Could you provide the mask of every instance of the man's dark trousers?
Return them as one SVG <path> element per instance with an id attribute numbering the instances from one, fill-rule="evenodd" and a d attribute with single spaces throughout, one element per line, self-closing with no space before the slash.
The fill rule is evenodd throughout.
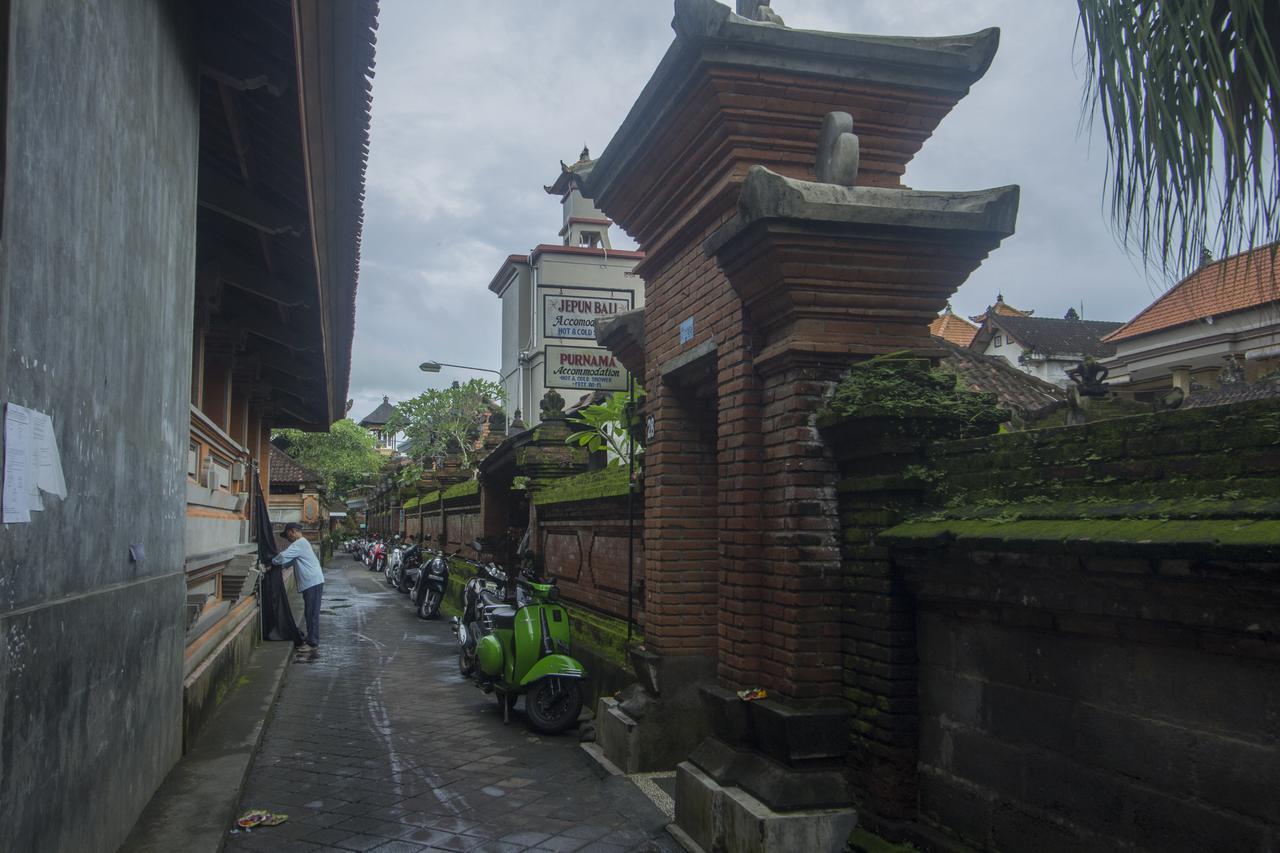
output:
<path id="1" fill-rule="evenodd" d="M 318 626 L 323 588 L 325 584 L 321 583 L 303 590 L 302 595 L 304 603 L 304 617 L 306 625 L 306 631 L 305 642 L 310 646 L 319 646 L 319 633 Z"/>

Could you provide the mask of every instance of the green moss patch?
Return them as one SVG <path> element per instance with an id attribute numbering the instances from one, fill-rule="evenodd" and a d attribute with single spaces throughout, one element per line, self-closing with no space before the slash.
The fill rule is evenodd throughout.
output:
<path id="1" fill-rule="evenodd" d="M 535 492 L 532 498 L 535 505 L 573 502 L 626 496 L 628 492 L 628 468 L 616 465 L 611 465 L 600 471 L 586 473 L 554 480 Z"/>
<path id="2" fill-rule="evenodd" d="M 980 547 L 1008 547 L 1052 543 L 1056 546 L 1081 546 L 1091 550 L 1099 546 L 1137 546 L 1136 550 L 1171 550 L 1173 556 L 1199 552 L 1243 549 L 1260 558 L 1280 552 L 1280 519 L 1239 519 L 1077 518 L 1073 519 L 1029 519 L 1006 521 L 999 519 L 945 519 L 907 522 L 888 529 L 878 536 L 878 540 L 905 544 L 914 540 L 933 543 L 949 541 Z"/>
<path id="3" fill-rule="evenodd" d="M 1011 416 L 999 407 L 994 394 L 976 393 L 962 389 L 955 374 L 933 367 L 929 361 L 905 352 L 874 358 L 854 365 L 837 385 L 834 395 L 818 413 L 818 426 L 831 426 L 852 418 L 947 419 L 957 421 L 976 433 L 992 433 Z"/>
<path id="4" fill-rule="evenodd" d="M 444 500 L 448 501 L 452 499 L 477 495 L 479 494 L 479 482 L 473 479 L 458 483 L 445 489 L 440 493 Z"/>

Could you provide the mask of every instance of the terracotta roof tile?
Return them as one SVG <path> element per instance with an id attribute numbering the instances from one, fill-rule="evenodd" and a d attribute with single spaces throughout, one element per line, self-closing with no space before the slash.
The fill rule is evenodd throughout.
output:
<path id="1" fill-rule="evenodd" d="M 270 483 L 275 484 L 285 484 L 320 483 L 322 478 L 304 467 L 274 444 L 270 444 Z"/>
<path id="2" fill-rule="evenodd" d="M 941 363 L 943 367 L 957 374 L 968 390 L 995 394 L 1001 405 L 1009 408 L 1022 417 L 1032 417 L 1061 405 L 1066 400 L 1066 391 L 1016 368 L 1003 358 L 985 355 L 937 337 L 940 347 L 947 352 Z"/>
<path id="3" fill-rule="evenodd" d="M 974 323 L 981 324 L 992 314 L 999 316 L 1010 317 L 1029 317 L 1035 314 L 1034 310 L 1024 311 L 1015 308 L 1004 302 L 1002 294 L 998 294 L 996 303 L 992 305 L 988 306 L 987 310 L 978 315 L 969 317 Z"/>
<path id="4" fill-rule="evenodd" d="M 1247 309 L 1280 300 L 1280 266 L 1277 262 L 1276 251 L 1280 244 L 1273 244 L 1205 265 L 1173 287 L 1122 327 L 1104 339 L 1109 342 L 1124 340 L 1183 325 L 1205 318 Z"/>
<path id="5" fill-rule="evenodd" d="M 930 325 L 930 334 L 962 347 L 969 346 L 977 332 L 978 328 L 960 316 L 955 314 L 948 309 L 936 318 Z"/>

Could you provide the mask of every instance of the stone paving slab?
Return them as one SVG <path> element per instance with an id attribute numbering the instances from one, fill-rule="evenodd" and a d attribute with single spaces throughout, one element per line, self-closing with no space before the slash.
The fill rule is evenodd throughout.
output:
<path id="1" fill-rule="evenodd" d="M 297 657 L 277 704 L 242 797 L 241 808 L 261 807 L 289 814 L 287 824 L 227 835 L 227 851 L 337 851 L 503 853 L 528 850 L 597 853 L 681 850 L 664 831 L 668 818 L 625 778 L 610 776 L 579 749 L 575 731 L 551 738 L 531 733 L 519 708 L 504 726 L 498 703 L 457 675 L 454 637 L 446 620 L 427 622 L 417 619 L 406 599 L 356 562 L 338 556 L 327 570 L 319 653 Z"/>

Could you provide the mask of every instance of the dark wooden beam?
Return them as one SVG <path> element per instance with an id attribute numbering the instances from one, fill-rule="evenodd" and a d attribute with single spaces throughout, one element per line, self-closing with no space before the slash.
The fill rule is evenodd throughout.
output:
<path id="1" fill-rule="evenodd" d="M 287 233 L 299 236 L 306 230 L 296 216 L 280 209 L 257 194 L 253 190 L 206 169 L 202 169 L 199 176 L 198 197 L 200 206 L 265 233 L 275 235 Z"/>
<path id="2" fill-rule="evenodd" d="M 272 321 L 260 313 L 241 317 L 233 321 L 234 325 L 247 333 L 277 344 L 293 352 L 307 352 L 318 351 L 305 333 L 295 327 Z"/>
<path id="3" fill-rule="evenodd" d="M 272 61 L 264 50 L 256 49 L 242 37 L 221 28 L 218 13 L 219 3 L 205 3 L 204 25 L 202 29 L 200 73 L 207 78 L 240 91 L 265 90 L 275 97 L 279 97 L 289 90 L 294 76 L 292 70 Z"/>
<path id="4" fill-rule="evenodd" d="M 239 290 L 251 293 L 286 307 L 310 307 L 312 300 L 307 298 L 314 289 L 302 283 L 272 275 L 264 268 L 232 252 L 214 254 L 202 264 L 202 271 L 215 276 L 222 282 Z"/>

